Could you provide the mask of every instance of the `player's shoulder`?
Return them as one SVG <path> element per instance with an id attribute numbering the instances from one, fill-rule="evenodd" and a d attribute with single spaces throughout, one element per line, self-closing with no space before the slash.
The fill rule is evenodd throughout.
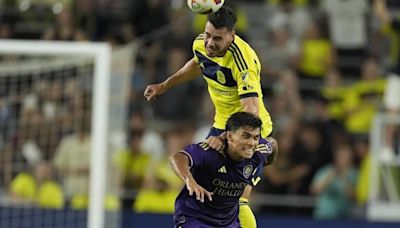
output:
<path id="1" fill-rule="evenodd" d="M 235 38 L 231 46 L 233 46 L 231 47 L 239 50 L 242 51 L 248 51 L 252 49 L 250 45 L 244 40 L 239 36 L 237 35 L 235 35 Z"/>
<path id="2" fill-rule="evenodd" d="M 204 35 L 205 34 L 201 33 L 193 40 L 193 48 L 196 49 L 200 48 L 204 46 Z"/>
<path id="3" fill-rule="evenodd" d="M 213 150 L 207 143 L 203 142 L 201 142 L 197 143 L 188 145 L 185 149 L 185 151 L 197 151 L 195 152 L 199 151 L 202 152 L 206 151 Z"/>

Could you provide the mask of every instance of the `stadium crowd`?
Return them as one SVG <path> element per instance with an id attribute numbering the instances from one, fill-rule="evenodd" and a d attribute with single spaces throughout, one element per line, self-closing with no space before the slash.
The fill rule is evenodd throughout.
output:
<path id="1" fill-rule="evenodd" d="M 399 111 L 387 105 L 393 97 L 387 96 L 389 70 L 399 62 L 396 27 L 381 21 L 374 1 L 362 0 L 225 0 L 238 12 L 238 22 L 236 31 L 253 46 L 260 58 L 262 67 L 263 98 L 274 124 L 273 135 L 279 143 L 280 152 L 274 165 L 266 168 L 261 182 L 255 191 L 262 193 L 283 195 L 310 196 L 314 201 L 307 205 L 294 206 L 257 204 L 257 211 L 261 213 L 308 215 L 323 219 L 348 218 L 363 218 L 368 196 L 370 145 L 369 134 L 375 114 L 387 111 Z M 203 81 L 196 80 L 173 89 L 149 104 L 142 95 L 147 84 L 160 82 L 183 65 L 192 55 L 192 41 L 204 28 L 205 16 L 192 14 L 182 1 L 164 0 L 131 1 L 62 0 L 58 1 L 34 1 L 27 9 L 18 1 L 4 1 L 5 10 L 0 13 L 0 39 L 27 39 L 64 40 L 84 42 L 95 41 L 107 41 L 116 48 L 134 42 L 140 43 L 131 80 L 126 150 L 116 152 L 110 163 L 123 174 L 121 194 L 108 197 L 107 204 L 109 209 L 123 208 L 139 212 L 172 213 L 174 200 L 182 184 L 169 167 L 166 157 L 191 143 L 203 141 L 212 124 L 214 111 Z M 29 201 L 43 207 L 57 208 L 68 207 L 79 209 L 87 207 L 90 154 L 90 131 L 91 95 L 85 83 L 73 77 L 59 80 L 52 73 L 42 83 L 25 88 L 17 85 L 18 95 L 8 88 L 14 79 L 0 78 L 0 152 L 0 193 L 12 197 L 16 204 Z M 393 130 L 397 139 L 386 142 L 384 159 L 399 159 L 399 131 Z M 390 13 L 400 12 L 400 2 L 387 0 Z M 116 198 L 123 199 L 120 204 Z"/>

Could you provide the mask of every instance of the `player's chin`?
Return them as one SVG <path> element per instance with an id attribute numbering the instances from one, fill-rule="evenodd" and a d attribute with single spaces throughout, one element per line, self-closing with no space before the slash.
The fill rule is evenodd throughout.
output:
<path id="1" fill-rule="evenodd" d="M 251 159 L 254 154 L 254 152 L 250 153 L 246 151 L 243 151 L 242 153 L 242 157 L 246 159 Z"/>
<path id="2" fill-rule="evenodd" d="M 208 51 L 206 52 L 208 57 L 214 57 L 217 55 L 213 52 Z"/>

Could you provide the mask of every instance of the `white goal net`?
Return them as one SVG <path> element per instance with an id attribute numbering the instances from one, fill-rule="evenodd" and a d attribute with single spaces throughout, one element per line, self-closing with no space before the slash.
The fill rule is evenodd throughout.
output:
<path id="1" fill-rule="evenodd" d="M 120 227 L 120 213 L 118 181 L 110 162 L 114 152 L 121 149 L 124 143 L 129 86 L 133 63 L 134 45 L 112 51 L 108 44 L 62 42 L 20 41 L 2 40 L 0 44 L 0 227 L 101 227 Z"/>

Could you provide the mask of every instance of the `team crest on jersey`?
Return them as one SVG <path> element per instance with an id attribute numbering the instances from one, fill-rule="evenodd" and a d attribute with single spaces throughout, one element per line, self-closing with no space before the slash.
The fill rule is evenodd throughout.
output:
<path id="1" fill-rule="evenodd" d="M 245 70 L 241 72 L 241 77 L 243 82 L 247 84 L 249 82 L 248 71 L 249 70 Z"/>
<path id="2" fill-rule="evenodd" d="M 217 79 L 220 84 L 224 84 L 226 83 L 226 79 L 224 73 L 221 71 L 217 71 L 216 76 L 217 74 Z"/>
<path id="3" fill-rule="evenodd" d="M 243 169 L 243 174 L 246 179 L 248 179 L 252 173 L 253 171 L 253 166 L 251 165 L 246 165 Z"/>

